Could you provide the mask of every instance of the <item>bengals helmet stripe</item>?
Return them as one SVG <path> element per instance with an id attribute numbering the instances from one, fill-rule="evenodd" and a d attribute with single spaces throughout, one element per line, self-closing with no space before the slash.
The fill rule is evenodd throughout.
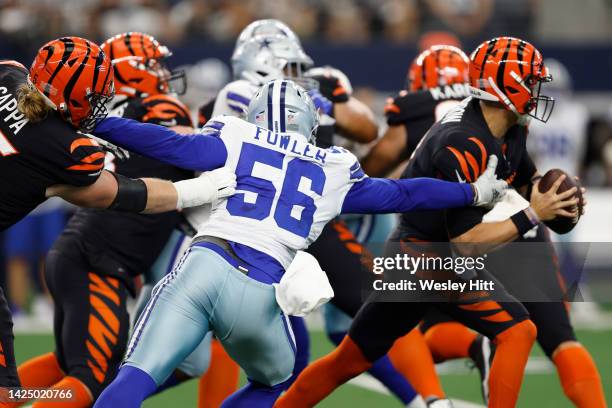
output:
<path id="1" fill-rule="evenodd" d="M 469 59 L 459 48 L 451 46 L 441 45 L 434 45 L 417 56 L 412 63 L 408 72 L 408 89 L 413 92 L 456 83 L 468 83 L 468 71 Z"/>
<path id="2" fill-rule="evenodd" d="M 185 88 L 184 72 L 172 72 L 165 66 L 165 61 L 171 54 L 167 47 L 162 45 L 152 36 L 138 32 L 127 32 L 114 36 L 103 43 L 102 49 L 109 54 L 112 62 L 117 84 L 118 93 L 128 96 L 144 96 L 175 91 L 180 94 L 185 89 L 171 89 L 170 82 L 174 80 L 181 80 L 181 88 Z"/>
<path id="3" fill-rule="evenodd" d="M 76 83 L 80 78 L 86 66 L 89 61 L 91 50 L 90 44 L 88 41 L 86 44 L 86 53 L 83 59 L 83 63 L 78 66 L 75 73 L 71 76 L 68 82 L 64 88 L 64 99 L 69 100 L 73 89 Z M 95 72 L 95 68 L 92 73 Z"/>
<path id="4" fill-rule="evenodd" d="M 64 44 L 63 54 L 61 58 L 61 63 L 57 65 L 54 71 L 48 81 L 48 86 L 44 94 L 48 97 L 51 89 L 50 86 L 52 86 L 54 80 L 57 75 L 63 67 L 67 61 L 74 49 L 74 42 L 69 38 L 62 38 L 58 39 Z M 49 53 L 47 57 L 47 61 L 49 61 L 52 55 L 55 54 L 56 47 L 52 46 L 48 47 Z"/>
<path id="5" fill-rule="evenodd" d="M 469 69 L 471 92 L 474 97 L 482 99 L 501 103 L 506 109 L 510 110 L 520 117 L 527 115 L 545 122 L 549 118 L 554 106 L 554 99 L 540 94 L 541 84 L 552 80 L 547 69 L 544 65 L 541 53 L 531 44 L 523 40 L 511 37 L 498 37 L 483 43 L 472 53 Z"/>
<path id="6" fill-rule="evenodd" d="M 76 127 L 84 131 L 91 131 L 98 121 L 104 118 L 107 113 L 105 104 L 114 94 L 114 84 L 110 61 L 96 44 L 80 37 L 64 37 L 47 43 L 39 50 L 33 62 L 29 72 L 29 81 L 55 108 L 62 118 Z M 104 82 L 98 79 L 104 74 Z"/>

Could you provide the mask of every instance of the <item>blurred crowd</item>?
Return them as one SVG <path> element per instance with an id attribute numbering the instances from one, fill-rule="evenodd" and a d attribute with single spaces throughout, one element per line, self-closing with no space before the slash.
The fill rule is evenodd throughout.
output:
<path id="1" fill-rule="evenodd" d="M 194 40 L 207 39 L 219 42 L 231 42 L 245 25 L 258 18 L 276 18 L 286 22 L 306 41 L 321 39 L 332 42 L 361 44 L 373 40 L 381 39 L 397 43 L 414 42 L 422 32 L 434 30 L 447 30 L 455 32 L 461 39 L 468 40 L 474 36 L 489 37 L 498 33 L 529 35 L 539 14 L 544 12 L 543 0 L 273 0 L 13 0 L 2 0 L 0 4 L 0 32 L 17 42 L 38 43 L 61 34 L 78 34 L 94 40 L 104 39 L 129 27 L 137 31 L 146 31 L 171 44 L 187 39 Z"/>

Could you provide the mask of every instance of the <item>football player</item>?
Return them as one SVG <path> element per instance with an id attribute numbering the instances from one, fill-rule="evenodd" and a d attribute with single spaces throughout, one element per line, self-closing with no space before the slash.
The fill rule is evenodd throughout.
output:
<path id="1" fill-rule="evenodd" d="M 239 37 L 232 58 L 232 67 L 236 80 L 226 85 L 216 98 L 200 109 L 200 126 L 210 117 L 221 114 L 244 117 L 248 103 L 260 85 L 270 79 L 288 77 L 306 86 L 322 116 L 317 132 L 317 146 L 326 148 L 333 145 L 338 136 L 356 142 L 369 142 L 377 137 L 377 127 L 372 111 L 352 95 L 350 83 L 343 73 L 330 67 L 311 68 L 314 62 L 302 50 L 299 40 L 292 30 L 279 20 L 257 20 L 245 28 Z M 308 249 L 317 259 L 328 275 L 336 294 L 332 302 L 339 305 L 343 311 L 354 315 L 361 304 L 361 290 L 355 274 L 361 267 L 361 259 L 364 249 L 342 220 L 338 219 L 327 224 L 318 240 Z M 410 385 L 396 370 L 385 356 L 370 371 L 393 391 L 403 403 L 408 404 L 416 397 Z M 294 375 L 299 374 L 309 361 L 309 337 L 302 318 L 291 316 L 290 320 L 294 331 L 297 347 L 296 365 Z M 187 212 L 187 217 L 196 227 L 207 219 L 208 209 L 193 209 Z"/>
<path id="2" fill-rule="evenodd" d="M 421 53 L 413 60 L 408 70 L 406 90 L 400 91 L 398 96 L 389 100 L 385 108 L 388 129 L 361 161 L 364 171 L 371 176 L 381 177 L 386 175 L 411 156 L 427 130 L 452 107 L 469 95 L 468 78 L 469 59 L 462 50 L 452 46 L 434 45 Z M 415 330 L 397 341 L 389 353 L 394 366 L 409 380 L 428 403 L 432 404 L 436 401 L 441 405 L 445 396 L 434 366 L 434 362 L 425 340 L 419 330 Z M 342 312 L 332 306 L 326 306 L 326 329 L 333 330 L 333 342 L 339 344 L 350 325 L 349 320 L 340 316 Z M 362 218 L 356 237 L 365 237 L 376 247 L 387 239 L 390 231 L 381 236 L 379 220 L 370 215 Z M 338 269 L 346 274 L 345 281 L 350 282 L 355 272 L 342 268 Z M 374 223 L 374 228 L 364 231 L 364 227 Z M 349 227 L 356 224 L 351 220 Z M 373 370 L 378 366 L 374 363 Z"/>
<path id="3" fill-rule="evenodd" d="M 540 52 L 527 42 L 512 37 L 501 37 L 484 42 L 472 53 L 469 69 L 472 97 L 466 99 L 452 109 L 430 129 L 417 148 L 402 177 L 438 177 L 446 180 L 471 181 L 484 171 L 488 155 L 493 154 L 503 158 L 496 167 L 496 174 L 525 193 L 537 172 L 526 151 L 526 121 L 530 116 L 546 122 L 552 108 L 553 100 L 540 94 L 540 84 L 550 80 Z M 438 308 L 495 341 L 497 349 L 489 377 L 490 407 L 514 407 L 519 393 L 525 365 L 536 335 L 536 329 L 524 307 L 505 291 L 499 283 L 495 283 L 495 291 L 469 291 L 459 295 L 459 300 L 392 303 L 377 302 L 377 293 L 373 294 L 357 315 L 347 336 L 335 351 L 309 366 L 275 406 L 282 407 L 311 407 L 345 381 L 369 368 L 374 361 L 388 351 L 396 339 L 412 329 L 431 308 Z M 463 244 L 455 247 L 463 255 L 481 254 L 498 245 L 515 239 L 543 221 L 560 216 L 574 217 L 578 198 L 571 198 L 576 188 L 560 194 L 555 193 L 562 181 L 561 176 L 549 191 L 541 194 L 536 187 L 531 189 L 531 206 L 515 213 L 509 220 L 492 223 L 481 223 L 484 210 L 473 208 L 451 210 L 403 213 L 400 226 L 392 239 L 408 251 L 412 245 L 420 252 L 430 250 L 427 242 L 447 242 Z M 481 270 L 473 278 L 493 279 L 486 270 Z M 449 279 L 444 273 L 433 271 L 434 279 Z"/>
<path id="4" fill-rule="evenodd" d="M 578 407 L 605 407 L 605 398 L 599 372 L 588 350 L 577 340 L 564 299 L 567 289 L 561 273 L 555 249 L 551 244 L 548 228 L 542 222 L 533 230 L 518 238 L 515 242 L 532 244 L 512 246 L 489 254 L 488 265 L 509 292 L 520 298 L 537 328 L 537 342 L 556 368 L 564 393 Z M 585 127 L 586 115 L 581 106 L 563 100 L 563 95 L 567 96 L 569 76 L 558 61 L 546 59 L 545 64 L 554 80 L 547 89 L 555 98 L 555 108 L 548 122 L 535 121 L 529 125 L 528 151 L 535 153 L 534 161 L 539 169 L 562 168 L 569 174 L 576 174 L 580 153 L 581 127 Z M 426 317 L 420 327 L 424 334 L 437 362 L 458 358 L 472 358 L 481 372 L 483 397 L 487 401 L 488 391 L 487 377 L 490 371 L 490 364 L 495 352 L 495 345 L 446 316 L 436 311 Z M 562 244 L 559 249 L 563 252 L 569 252 L 567 247 Z M 564 241 L 568 241 L 565 234 Z M 510 264 L 507 259 L 513 260 Z"/>
<path id="5" fill-rule="evenodd" d="M 105 155 L 98 144 L 84 133 L 92 131 L 96 124 L 107 115 L 106 104 L 114 94 L 114 77 L 110 60 L 96 44 L 78 37 L 64 37 L 48 43 L 39 50 L 29 71 L 20 63 L 13 61 L 1 61 L 0 66 L 0 97 L 3 120 L 0 124 L 0 165 L 2 176 L 0 180 L 0 231 L 18 221 L 48 197 L 58 196 L 77 205 L 135 213 L 160 213 L 204 203 L 233 192 L 234 176 L 224 169 L 197 179 L 186 180 L 175 183 L 154 178 L 134 179 L 103 169 Z M 0 370 L 0 386 L 19 386 L 13 351 L 12 325 L 9 311 L 4 296 L 0 294 L 2 317 L 0 342 L 4 355 Z M 72 382 L 79 398 L 90 399 L 87 389 L 76 380 Z"/>
<path id="6" fill-rule="evenodd" d="M 353 155 L 341 148 L 320 149 L 312 144 L 318 121 L 316 110 L 306 91 L 289 80 L 275 80 L 263 86 L 251 101 L 248 116 L 250 123 L 231 117 L 217 117 L 209 121 L 202 131 L 213 136 L 225 150 L 225 162 L 228 167 L 237 169 L 239 194 L 236 199 L 216 202 L 208 223 L 201 226 L 193 243 L 175 270 L 159 283 L 132 337 L 125 361 L 117 377 L 95 403 L 97 407 L 137 407 L 199 343 L 210 330 L 214 332 L 232 357 L 246 372 L 250 383 L 226 400 L 225 406 L 271 406 L 292 374 L 294 366 L 294 343 L 285 317 L 277 303 L 272 283 L 278 283 L 298 250 L 306 247 L 318 237 L 325 223 L 340 213 L 362 213 L 389 212 L 487 204 L 498 199 L 507 184 L 491 176 L 497 158 L 491 158 L 486 172 L 474 184 L 452 183 L 432 179 L 396 180 L 367 178 Z M 199 154 L 201 138 L 181 136 L 155 128 L 146 137 L 134 138 L 113 130 L 113 118 L 108 118 L 96 128 L 99 136 L 122 147 L 168 160 L 168 148 Z M 193 159 L 170 154 L 178 167 Z"/>
<path id="7" fill-rule="evenodd" d="M 313 61 L 302 49 L 299 39 L 291 29 L 282 22 L 272 19 L 256 20 L 248 25 L 238 37 L 231 61 L 235 80 L 224 87 L 215 99 L 199 109 L 199 125 L 202 126 L 208 118 L 222 114 L 244 118 L 250 100 L 261 85 L 273 79 L 290 78 L 305 86 L 322 114 L 321 123 L 317 131 L 317 145 L 321 147 L 330 147 L 333 143 L 334 134 L 340 132 L 346 137 L 359 142 L 369 142 L 377 137 L 377 128 L 373 113 L 362 103 L 350 95 L 335 76 L 311 69 Z M 330 271 L 329 262 L 344 255 L 345 262 L 341 262 L 345 267 L 348 256 L 352 265 L 360 265 L 360 255 L 347 250 L 334 225 L 335 221 L 325 227 L 320 240 L 311 247 L 310 251 L 322 263 L 323 270 Z M 296 317 L 290 318 L 296 338 L 297 347 L 296 374 L 309 362 L 309 338 L 303 319 Z M 195 209 L 188 212 L 187 219 L 196 227 L 207 219 L 208 209 Z M 355 303 L 360 303 L 360 291 L 350 293 Z M 334 302 L 343 302 L 344 292 L 338 291 Z M 337 287 L 336 282 L 332 277 L 332 286 Z M 353 308 L 355 312 L 359 306 Z"/>
<path id="8" fill-rule="evenodd" d="M 114 376 L 126 348 L 129 326 L 129 317 L 126 305 L 128 294 L 135 295 L 134 278 L 149 270 L 180 219 L 177 211 L 155 214 L 133 214 L 91 209 L 79 209 L 70 220 L 65 230 L 48 255 L 45 272 L 45 279 L 55 304 L 55 323 L 56 351 L 30 360 L 19 366 L 18 373 L 24 387 L 50 387 L 62 380 L 62 385 L 70 385 L 76 379 L 85 386 L 91 399 L 74 401 L 74 407 L 89 407 Z M 130 118 L 146 123 L 154 123 L 166 126 L 192 126 L 189 110 L 172 94 L 185 92 L 184 75 L 166 69 L 166 60 L 171 54 L 168 48 L 149 35 L 137 32 L 115 35 L 101 46 L 102 51 L 111 58 L 117 94 L 110 103 L 112 115 Z M 179 181 L 193 177 L 193 172 L 177 168 L 133 153 L 128 159 L 107 161 L 106 168 L 130 177 L 154 177 L 166 180 Z M 181 366 L 176 376 L 189 378 L 196 375 Z"/>

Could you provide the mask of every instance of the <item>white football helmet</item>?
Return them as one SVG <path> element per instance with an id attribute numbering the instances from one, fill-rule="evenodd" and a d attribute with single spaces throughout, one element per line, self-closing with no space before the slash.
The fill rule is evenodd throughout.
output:
<path id="1" fill-rule="evenodd" d="M 315 143 L 315 137 L 319 122 L 318 112 L 308 94 L 305 90 L 294 82 L 289 80 L 277 79 L 263 85 L 251 100 L 248 110 L 247 120 L 251 123 L 274 132 L 296 132 L 304 136 L 309 143 Z"/>
<path id="2" fill-rule="evenodd" d="M 298 82 L 304 86 L 310 88 L 308 81 L 317 82 L 304 77 L 304 73 L 313 66 L 313 61 L 302 49 L 299 44 L 284 36 L 275 35 L 271 36 L 260 36 L 252 38 L 242 44 L 232 58 L 232 66 L 235 79 L 244 79 L 256 85 L 261 85 L 275 79 L 286 78 Z"/>

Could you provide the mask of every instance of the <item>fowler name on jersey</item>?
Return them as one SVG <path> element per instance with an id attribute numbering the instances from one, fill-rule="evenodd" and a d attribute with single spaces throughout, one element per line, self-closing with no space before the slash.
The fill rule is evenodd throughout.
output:
<path id="1" fill-rule="evenodd" d="M 277 133 L 261 128 L 257 127 L 254 137 L 255 140 L 260 140 L 261 135 L 264 131 L 268 135 L 264 138 L 269 145 L 277 147 L 286 152 L 288 152 L 306 159 L 311 159 L 319 162 L 324 165 L 327 154 L 323 149 L 297 139 L 289 134 Z"/>

